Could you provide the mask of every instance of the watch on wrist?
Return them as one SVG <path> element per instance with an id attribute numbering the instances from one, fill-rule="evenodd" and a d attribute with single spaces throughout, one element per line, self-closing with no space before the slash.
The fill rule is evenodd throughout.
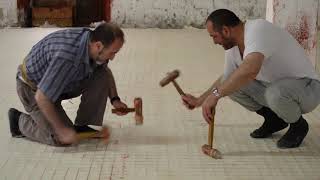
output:
<path id="1" fill-rule="evenodd" d="M 217 88 L 215 88 L 212 90 L 212 94 L 218 98 L 222 97 L 221 96 Z"/>

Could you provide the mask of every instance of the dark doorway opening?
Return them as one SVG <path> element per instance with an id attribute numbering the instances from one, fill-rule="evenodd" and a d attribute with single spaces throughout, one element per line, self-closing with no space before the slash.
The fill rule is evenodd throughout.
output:
<path id="1" fill-rule="evenodd" d="M 111 14 L 111 0 L 17 0 L 19 22 L 20 26 L 25 27 L 38 26 L 42 24 L 47 21 L 58 26 L 89 26 L 91 23 L 96 22 L 104 21 L 109 22 Z"/>
<path id="2" fill-rule="evenodd" d="M 86 26 L 90 25 L 90 23 L 102 21 L 110 21 L 110 0 L 76 0 L 75 11 L 74 26 Z"/>

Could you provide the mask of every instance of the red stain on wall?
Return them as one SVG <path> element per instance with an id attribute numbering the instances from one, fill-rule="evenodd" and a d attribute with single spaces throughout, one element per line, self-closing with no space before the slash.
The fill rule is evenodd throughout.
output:
<path id="1" fill-rule="evenodd" d="M 297 22 L 299 23 L 293 24 L 295 23 L 291 23 L 286 26 L 286 30 L 296 39 L 305 50 L 310 50 L 310 47 L 308 47 L 308 40 L 310 36 L 310 26 L 309 19 L 311 18 L 306 15 L 302 15 L 300 19 L 301 20 Z"/>

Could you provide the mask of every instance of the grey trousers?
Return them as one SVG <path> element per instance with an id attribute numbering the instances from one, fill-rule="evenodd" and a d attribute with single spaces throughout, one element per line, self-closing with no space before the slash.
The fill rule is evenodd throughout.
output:
<path id="1" fill-rule="evenodd" d="M 315 109 L 320 102 L 320 82 L 317 80 L 306 78 L 285 78 L 272 83 L 269 83 L 255 80 L 248 85 L 244 87 L 238 91 L 230 95 L 229 97 L 247 109 L 251 111 L 255 111 L 259 110 L 263 106 L 268 107 L 287 123 L 293 123 L 297 121 L 303 113 L 304 114 L 310 112 Z"/>
<path id="2" fill-rule="evenodd" d="M 109 90 L 108 83 L 110 80 L 106 73 L 108 73 L 103 67 L 99 67 L 94 72 L 92 76 L 88 79 L 83 81 L 78 89 L 70 93 L 61 95 L 60 99 L 55 103 L 55 107 L 62 118 L 64 124 L 69 127 L 73 127 L 73 124 L 65 112 L 61 104 L 61 100 L 68 99 L 82 95 L 81 98 L 81 102 L 78 109 L 76 118 L 74 123 L 77 125 L 96 125 L 101 126 L 103 122 L 103 118 L 106 106 L 107 100 L 109 95 L 108 90 Z M 17 92 L 22 103 L 25 109 L 28 114 L 22 113 L 19 119 L 19 128 L 22 133 L 26 138 L 46 144 L 57 146 L 60 146 L 61 144 L 57 139 L 57 137 L 53 129 L 45 117 L 40 110 L 36 102 L 35 97 L 35 91 L 33 90 L 26 84 L 17 77 Z"/>

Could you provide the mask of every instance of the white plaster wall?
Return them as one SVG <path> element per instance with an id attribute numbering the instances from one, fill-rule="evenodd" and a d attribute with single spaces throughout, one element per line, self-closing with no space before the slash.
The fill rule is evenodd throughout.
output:
<path id="1" fill-rule="evenodd" d="M 181 28 L 185 26 L 203 27 L 204 21 L 210 12 L 218 8 L 227 8 L 236 12 L 242 19 L 251 18 L 264 18 L 265 14 L 266 0 L 112 0 L 112 21 L 116 22 L 124 27 L 139 27 L 144 28 L 149 27 L 172 28 Z M 17 9 L 16 0 L 0 0 L 0 26 L 11 26 L 17 24 Z"/>
<path id="2" fill-rule="evenodd" d="M 317 29 L 318 27 L 317 31 L 318 29 L 317 34 L 317 43 L 316 58 L 316 69 L 319 75 L 320 75 L 320 0 L 318 0 L 318 12 L 317 19 L 318 17 L 317 21 L 318 19 L 317 25 L 318 26 Z"/>
<path id="3" fill-rule="evenodd" d="M 266 6 L 266 0 L 112 0 L 112 21 L 119 23 L 124 27 L 143 27 L 141 28 L 149 27 L 172 28 L 181 28 L 185 26 L 203 27 L 204 21 L 208 14 L 214 10 L 220 8 L 227 8 L 233 11 L 239 15 L 241 19 L 256 18 L 265 18 Z M 0 27 L 7 26 L 14 26 L 17 22 L 17 9 L 16 0 L 0 0 Z M 319 13 L 320 15 L 320 8 Z"/>
<path id="4" fill-rule="evenodd" d="M 318 34 L 317 32 L 318 40 L 317 46 L 316 59 L 316 69 L 319 75 L 320 75 L 320 0 L 319 0 L 318 5 L 318 24 L 317 22 L 318 28 Z"/>
<path id="5" fill-rule="evenodd" d="M 265 18 L 266 0 L 112 0 L 112 8 L 111 17 L 112 21 L 117 23 L 125 27 L 136 27 L 145 28 L 149 27 L 170 28 L 181 28 L 185 26 L 204 27 L 204 22 L 206 18 L 213 10 L 221 8 L 226 8 L 235 12 L 241 19 L 256 18 Z"/>
<path id="6" fill-rule="evenodd" d="M 9 26 L 11 26 L 16 25 L 17 21 L 17 1 L 15 0 L 0 0 L 0 27 Z"/>

